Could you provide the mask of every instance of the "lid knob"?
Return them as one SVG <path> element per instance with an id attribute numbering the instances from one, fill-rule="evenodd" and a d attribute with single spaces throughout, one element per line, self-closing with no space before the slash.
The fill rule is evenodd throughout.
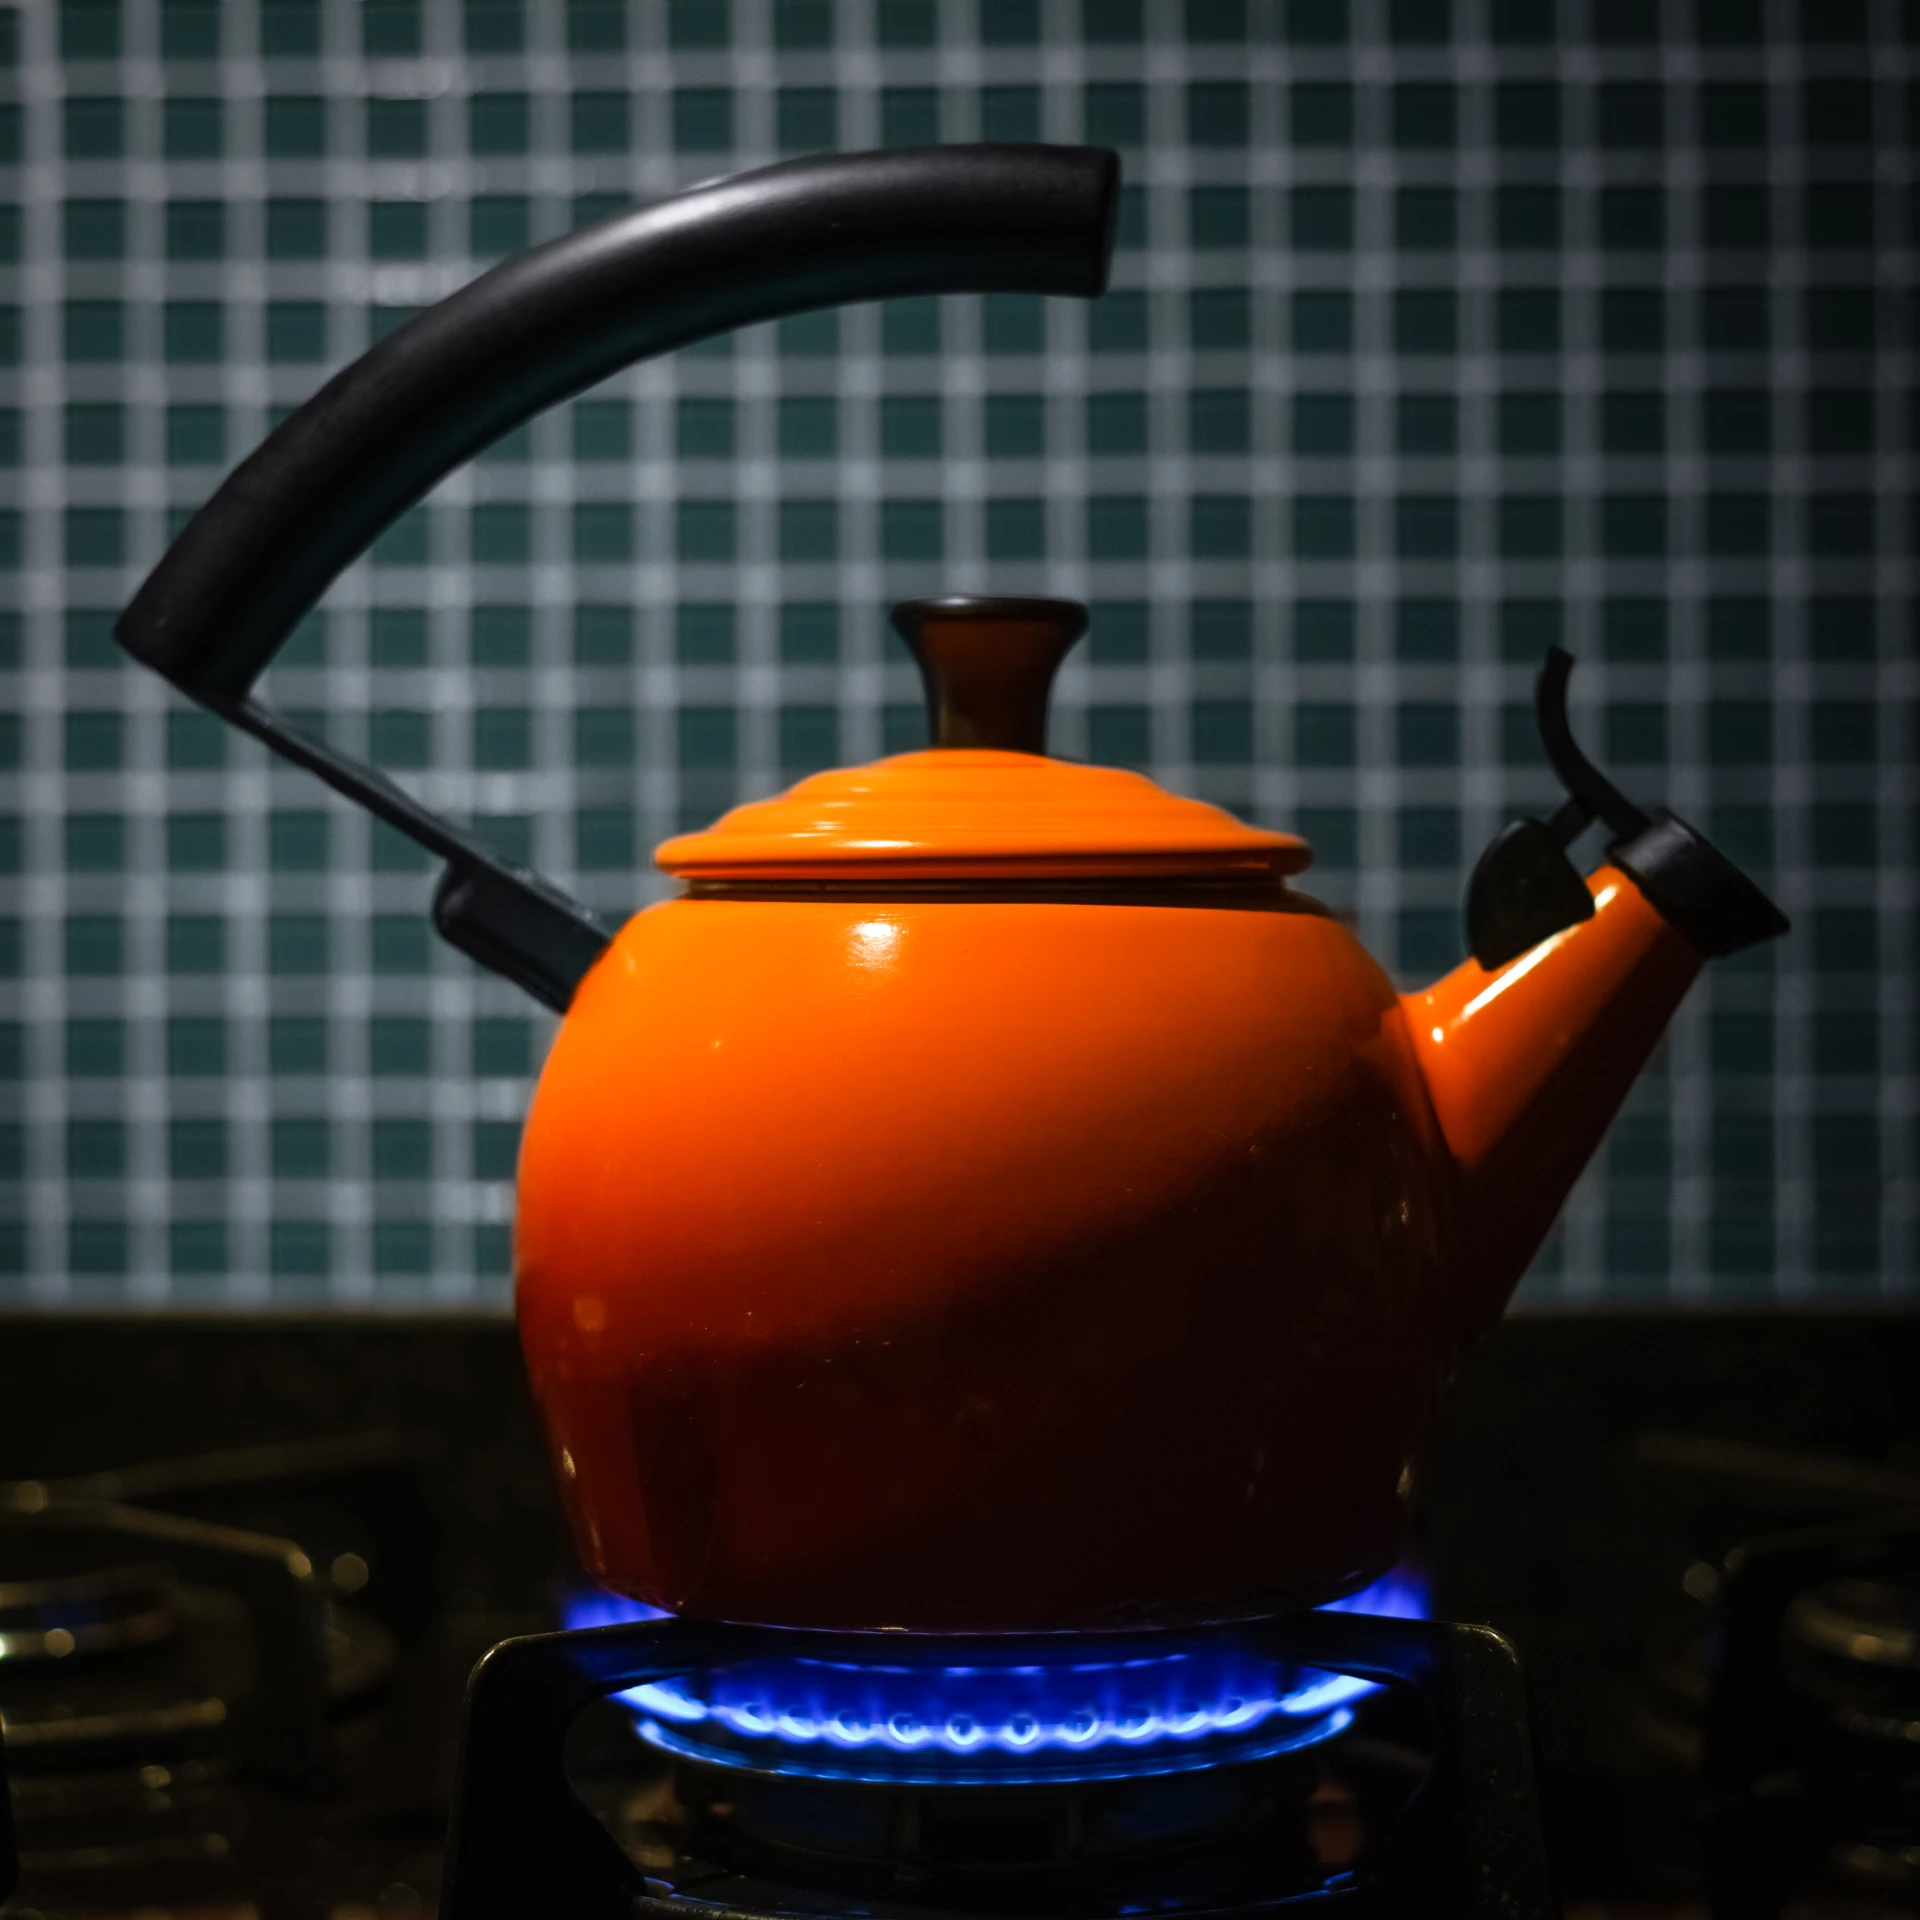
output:
<path id="1" fill-rule="evenodd" d="M 932 745 L 941 748 L 987 748 L 1035 754 L 1045 753 L 1048 700 L 1053 677 L 1063 658 L 1087 627 L 1087 609 L 1079 603 L 1055 599 L 950 596 L 897 603 L 891 621 L 914 655 L 924 680 Z"/>

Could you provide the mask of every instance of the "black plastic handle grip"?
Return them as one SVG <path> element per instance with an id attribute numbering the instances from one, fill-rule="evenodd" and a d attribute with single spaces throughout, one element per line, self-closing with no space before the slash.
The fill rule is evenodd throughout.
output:
<path id="1" fill-rule="evenodd" d="M 560 1012 L 612 936 L 592 913 L 547 881 L 505 860 L 377 773 L 247 697 L 255 678 L 337 574 L 442 476 L 525 420 L 636 360 L 738 327 L 822 306 L 922 293 L 1023 291 L 1092 297 L 1104 290 L 1114 236 L 1120 163 L 1106 149 L 980 144 L 810 158 L 700 186 L 512 259 L 425 311 L 333 378 L 242 463 L 184 529 L 115 624 L 121 646 L 182 689 L 447 862 L 432 908 L 436 928 L 450 943 Z"/>
<path id="2" fill-rule="evenodd" d="M 330 380 L 241 464 L 183 531 L 116 623 L 120 644 L 191 695 L 218 706 L 237 702 L 334 577 L 439 479 L 520 423 L 636 360 L 751 323 L 829 305 L 924 293 L 1015 290 L 1092 297 L 1105 288 L 1117 196 L 1118 160 L 1107 150 L 1034 145 L 981 145 L 908 149 L 801 160 L 713 182 L 581 231 L 506 262 L 413 319 Z"/>

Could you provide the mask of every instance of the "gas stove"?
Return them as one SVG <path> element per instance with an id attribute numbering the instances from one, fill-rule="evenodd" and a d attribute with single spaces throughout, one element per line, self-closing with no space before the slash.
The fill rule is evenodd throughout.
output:
<path id="1" fill-rule="evenodd" d="M 974 1640 L 771 1632 L 650 1617 L 572 1574 L 506 1324 L 383 1321 L 365 1326 L 12 1322 L 1 1350 L 0 1695 L 22 1872 L 6 1920 L 504 1920 L 508 1914 L 666 1920 L 1114 1920 L 1133 1914 L 1565 1914 L 1576 1920 L 1883 1920 L 1920 1911 L 1920 1455 L 1911 1450 L 1920 1338 L 1904 1325 L 1733 1331 L 1643 1323 L 1509 1326 L 1471 1370 L 1415 1517 L 1422 1582 L 1329 1612 L 1163 1633 Z"/>
<path id="2" fill-rule="evenodd" d="M 573 1592 L 560 1607 L 570 1629 L 503 1639 L 481 1658 L 467 1694 L 442 1879 L 437 1827 L 405 1773 L 422 1678 L 432 1670 L 440 1577 L 419 1458 L 405 1441 L 377 1434 L 184 1458 L 0 1488 L 0 1697 L 20 1855 L 21 1913 L 396 1916 L 434 1901 L 445 1920 L 570 1916 L 835 1914 L 1194 1915 L 1346 1904 L 1368 1912 L 1530 1917 L 1549 1913 L 1520 1673 L 1510 1647 L 1490 1630 L 1426 1624 L 1418 1581 L 1390 1579 L 1331 1613 L 1172 1633 L 964 1639 L 758 1631 L 674 1621 L 606 1594 Z"/>
<path id="3" fill-rule="evenodd" d="M 484 1655 L 468 1690 L 439 1909 L 445 1920 L 524 1920 L 524 1916 L 955 1914 L 1115 1916 L 1321 1909 L 1543 1919 L 1550 1912 L 1518 1663 L 1492 1631 L 1417 1621 L 1418 1585 L 1400 1579 L 1325 1614 L 1171 1633 L 960 1640 L 759 1631 L 674 1621 L 605 1594 L 572 1595 L 566 1617 L 612 1622 L 504 1640 Z M 432 1900 L 440 1875 L 427 1847 L 393 1845 L 403 1672 L 429 1619 L 433 1575 L 405 1449 L 374 1436 L 6 1487 L 0 1683 L 26 1911 L 289 1915 L 391 1916 Z M 265 1503 L 336 1547 L 325 1560 L 293 1539 L 168 1509 Z"/>
<path id="4" fill-rule="evenodd" d="M 1635 1731 L 1704 1838 L 1717 1920 L 1779 1920 L 1813 1887 L 1866 1913 L 1920 1911 L 1920 1471 L 1667 1431 L 1651 1432 L 1638 1442 L 1638 1464 L 1656 1493 L 1683 1506 L 1699 1548 L 1646 1649 Z"/>

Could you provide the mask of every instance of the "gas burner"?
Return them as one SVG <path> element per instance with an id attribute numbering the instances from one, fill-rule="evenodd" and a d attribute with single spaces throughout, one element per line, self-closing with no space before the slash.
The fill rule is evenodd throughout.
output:
<path id="1" fill-rule="evenodd" d="M 1783 1625 L 1790 1643 L 1808 1663 L 1819 1662 L 1824 1675 L 1846 1675 L 1855 1685 L 1841 1690 L 1843 1700 L 1862 1682 L 1872 1682 L 1882 1707 L 1902 1696 L 1910 1708 L 1920 1706 L 1913 1696 L 1920 1688 L 1920 1584 L 1912 1580 L 1869 1580 L 1855 1577 L 1830 1581 L 1800 1594 L 1788 1607 Z"/>
<path id="2" fill-rule="evenodd" d="M 1113 1920 L 1132 1911 L 1195 1916 L 1351 1888 L 1373 1825 L 1345 1769 L 1328 1769 L 1316 1754 L 1275 1761 L 1126 1779 L 977 1787 L 877 1785 L 677 1769 L 670 1803 L 635 1806 L 612 1826 L 631 1856 L 647 1863 L 650 1893 L 740 1915 L 785 1911 L 945 1916 L 1001 1915 L 1010 1920 Z"/>
<path id="3" fill-rule="evenodd" d="M 1797 1894 L 1897 1899 L 1904 1908 L 1920 1896 L 1920 1479 L 1902 1469 L 1663 1432 L 1641 1437 L 1640 1458 L 1694 1492 L 1699 1512 L 1738 1543 L 1719 1542 L 1683 1578 L 1693 1613 L 1664 1627 L 1647 1666 L 1651 1686 L 1638 1723 L 1643 1740 L 1698 1780 L 1708 1799 L 1708 1874 L 1715 1911 L 1769 1920 L 1788 1911 Z"/>
<path id="4" fill-rule="evenodd" d="M 245 1783 L 260 1778 L 304 1792 L 333 1789 L 355 1771 L 376 1735 L 399 1662 L 400 1633 L 431 1597 L 383 1580 L 371 1595 L 385 1619 L 359 1602 L 370 1571 L 358 1550 L 311 1552 L 323 1540 L 356 1541 L 404 1579 L 420 1567 L 424 1537 L 411 1458 L 382 1437 L 167 1462 L 64 1482 L 0 1484 L 0 1712 L 22 1870 L 30 1891 L 48 1898 L 106 1889 L 145 1901 L 220 1896 L 247 1879 Z M 308 1547 L 260 1523 L 297 1524 Z M 409 1532 L 416 1536 L 391 1555 L 383 1549 Z"/>
<path id="5" fill-rule="evenodd" d="M 1351 1874 L 1384 1801 L 1403 1800 L 1423 1761 L 1409 1754 L 1395 1778 L 1356 1794 L 1352 1768 L 1322 1757 L 1378 1684 L 1213 1633 L 1161 1632 L 1116 1641 L 1100 1635 L 971 1642 L 960 1659 L 952 1642 L 896 1634 L 857 1637 L 858 1656 L 790 1649 L 818 1637 L 768 1633 L 761 1656 L 700 1667 L 618 1692 L 632 1746 L 605 1745 L 581 1786 L 626 1851 L 677 1897 L 752 1911 L 804 1899 L 850 1902 L 866 1912 L 905 1900 L 920 1912 L 1099 1919 L 1139 1905 L 1173 1915 L 1323 1891 Z M 1354 1612 L 1424 1618 L 1425 1583 L 1408 1569 L 1339 1605 Z M 594 1590 L 571 1598 L 563 1612 L 572 1625 L 669 1616 Z"/>
<path id="6" fill-rule="evenodd" d="M 534 1911 L 726 1916 L 816 1913 L 1053 1915 L 1103 1920 L 1144 1912 L 1209 1916 L 1353 1894 L 1378 1914 L 1546 1916 L 1550 1911 L 1533 1792 L 1523 1692 L 1511 1649 L 1488 1631 L 1386 1617 L 1316 1613 L 1181 1633 L 912 1640 L 903 1635 L 833 1635 L 656 1619 L 504 1642 L 479 1667 L 470 1688 L 442 1920 L 500 1920 Z M 593 1784 L 591 1813 L 567 1771 L 568 1727 L 590 1700 L 617 1695 L 646 1752 L 672 1763 L 668 1775 Z M 1381 1684 L 1400 1686 L 1423 1707 L 1427 1750 L 1348 1751 L 1334 1739 Z"/>
<path id="7" fill-rule="evenodd" d="M 9 1667 L 71 1657 L 110 1654 L 151 1646 L 171 1638 L 177 1625 L 169 1593 L 173 1577 L 164 1565 L 149 1563 L 132 1566 L 52 1572 L 0 1584 L 0 1660 Z"/>
<path id="8" fill-rule="evenodd" d="M 1118 1658 L 1100 1654 L 1098 1636 L 1069 1643 L 1073 1652 L 1032 1659 L 1032 1646 L 955 1664 L 934 1645 L 887 1637 L 888 1657 L 841 1663 L 797 1656 L 680 1675 L 623 1692 L 641 1740 L 676 1759 L 733 1772 L 866 1784 L 994 1787 L 1139 1778 L 1251 1763 L 1321 1744 L 1352 1724 L 1352 1703 L 1377 1690 L 1376 1683 L 1169 1634 L 1157 1645 Z M 1426 1617 L 1424 1583 L 1409 1569 L 1401 1569 L 1330 1609 L 1402 1619 Z M 570 1626 L 665 1617 L 656 1610 L 597 1593 L 580 1598 L 566 1610 Z"/>
<path id="9" fill-rule="evenodd" d="M 1320 1743 L 1351 1724 L 1350 1701 L 1371 1689 L 1366 1682 L 1260 1658 L 1233 1649 L 1176 1647 L 1161 1654 L 1032 1662 L 1030 1656 L 952 1664 L 933 1651 L 886 1662 L 858 1663 L 799 1658 L 767 1660 L 650 1683 L 626 1692 L 642 1740 L 665 1753 L 708 1766 L 819 1780 L 883 1784 L 1005 1787 L 1032 1783 L 1128 1779 L 1257 1761 Z"/>
<path id="10" fill-rule="evenodd" d="M 29 1665 L 10 1661 L 0 1671 L 0 1709 L 11 1767 L 17 1778 L 54 1769 L 165 1763 L 230 1746 L 256 1692 L 257 1663 L 248 1611 L 238 1595 L 169 1581 L 158 1589 L 170 1627 L 163 1641 L 128 1641 L 109 1653 L 80 1644 Z M 395 1669 L 396 1643 L 377 1619 L 330 1601 L 322 1608 L 322 1651 L 328 1718 L 336 1741 L 377 1705 Z M 103 1590 L 118 1585 L 125 1576 L 114 1570 L 98 1577 Z M 129 1657 L 130 1648 L 158 1647 L 150 1658 Z"/>
<path id="11" fill-rule="evenodd" d="M 1212 1764 L 1134 1767 L 1118 1756 L 1102 1771 L 1067 1764 L 1050 1775 L 1021 1764 L 1002 1775 L 968 1766 L 945 1778 L 910 1766 L 898 1777 L 711 1764 L 677 1755 L 666 1778 L 582 1779 L 582 1789 L 629 1856 L 646 1865 L 651 1891 L 748 1914 L 786 1909 L 867 1913 L 904 1908 L 923 1916 L 1000 1914 L 1010 1920 L 1111 1920 L 1132 1910 L 1191 1916 L 1322 1893 L 1347 1883 L 1422 1770 L 1422 1756 L 1409 1754 L 1392 1779 L 1351 1765 L 1335 1743 L 1276 1753 L 1206 1744 Z"/>

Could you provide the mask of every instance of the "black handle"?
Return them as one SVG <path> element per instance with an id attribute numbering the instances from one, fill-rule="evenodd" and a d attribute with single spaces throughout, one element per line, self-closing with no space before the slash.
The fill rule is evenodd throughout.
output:
<path id="1" fill-rule="evenodd" d="M 729 330 L 817 307 L 913 294 L 1013 290 L 1093 297 L 1105 288 L 1117 210 L 1118 158 L 1106 149 L 982 144 L 900 150 L 799 160 L 694 188 L 513 258 L 421 314 L 330 380 L 230 475 L 172 544 L 115 625 L 120 645 L 181 688 L 449 861 L 434 916 L 442 934 L 560 1010 L 610 934 L 583 906 L 489 851 L 344 754 L 299 735 L 247 695 L 256 677 L 336 575 L 442 476 L 533 415 L 635 361 Z"/>
<path id="2" fill-rule="evenodd" d="M 725 331 L 818 307 L 914 294 L 1014 290 L 1094 297 L 1106 285 L 1119 165 L 1106 149 L 981 144 L 807 158 L 696 187 L 515 257 L 428 309 L 336 375 L 241 464 L 178 537 L 116 624 L 121 645 L 195 697 L 215 703 L 239 699 L 330 581 L 439 479 L 517 425 L 629 364 Z"/>

